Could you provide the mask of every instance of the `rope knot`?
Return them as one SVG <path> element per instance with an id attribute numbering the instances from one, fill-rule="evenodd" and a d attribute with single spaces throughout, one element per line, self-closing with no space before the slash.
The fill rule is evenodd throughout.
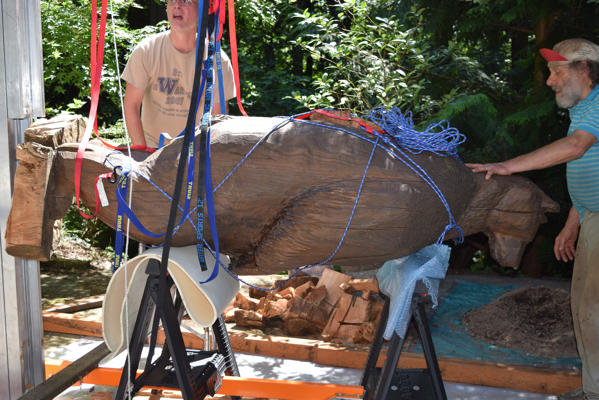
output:
<path id="1" fill-rule="evenodd" d="M 436 244 L 441 244 L 444 242 L 446 234 L 450 231 L 454 229 L 455 229 L 458 235 L 458 236 L 454 241 L 455 244 L 459 244 L 463 243 L 464 239 L 464 237 L 463 232 L 461 228 L 457 223 L 454 222 L 449 224 L 444 228 L 444 230 L 440 236 L 437 240 Z"/>

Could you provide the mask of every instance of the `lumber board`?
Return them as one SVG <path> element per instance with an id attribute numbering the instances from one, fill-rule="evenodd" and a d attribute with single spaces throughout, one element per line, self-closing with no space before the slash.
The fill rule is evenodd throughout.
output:
<path id="1" fill-rule="evenodd" d="M 50 174 L 55 152 L 50 148 L 42 146 L 36 143 L 26 143 L 17 146 L 16 154 L 19 164 L 15 174 L 13 196 L 13 204 L 20 204 L 9 215 L 6 225 L 6 251 L 11 254 L 20 254 L 25 258 L 40 260 L 49 260 L 53 238 L 53 220 L 49 218 L 47 209 L 45 205 L 45 199 L 50 181 Z"/>
<path id="2" fill-rule="evenodd" d="M 352 278 L 350 276 L 328 268 L 323 270 L 323 272 L 316 286 L 318 288 L 324 286 L 326 289 L 326 293 L 325 301 L 327 314 L 331 313 L 335 307 L 340 297 L 341 297 L 346 293 L 341 289 L 340 285 L 349 282 Z"/>
<path id="3" fill-rule="evenodd" d="M 239 396 L 264 399 L 309 400 L 326 400 L 334 398 L 352 399 L 359 400 L 363 398 L 364 392 L 363 386 L 281 380 L 237 377 L 233 376 L 222 376 L 222 385 L 218 392 L 219 395 Z M 96 368 L 82 382 L 107 386 L 116 386 L 120 377 L 121 370 L 113 368 Z M 53 372 L 59 371 L 66 363 L 51 361 L 46 363 L 46 369 Z M 176 392 L 170 389 L 166 391 L 165 398 L 181 398 Z M 135 398 L 145 395 L 145 392 L 138 394 Z M 165 388 L 155 388 L 161 391 Z"/>
<path id="4" fill-rule="evenodd" d="M 44 309 L 44 311 L 49 312 L 53 312 L 72 313 L 101 307 L 104 298 L 104 294 L 100 295 L 91 296 L 70 301 L 64 303 L 60 303 L 54 304 L 50 307 Z"/>
<path id="5" fill-rule="evenodd" d="M 53 312 L 42 311 L 43 327 L 45 332 L 54 332 L 88 336 L 102 337 L 102 325 L 96 316 L 81 316 L 69 313 Z"/>
<path id="6" fill-rule="evenodd" d="M 439 364 L 443 379 L 447 381 L 550 394 L 558 394 L 581 387 L 581 373 L 566 370 L 468 360 L 444 357 L 438 357 Z M 330 343 L 317 340 L 276 336 L 259 335 L 241 331 L 230 331 L 229 335 L 234 352 L 263 355 L 312 362 L 337 367 L 361 369 L 365 366 L 369 350 L 369 345 L 350 345 Z M 70 314 L 46 312 L 43 315 L 45 331 L 81 335 L 101 337 L 101 320 L 97 317 L 77 318 Z M 402 369 L 425 368 L 426 362 L 423 355 L 403 352 L 397 366 Z M 203 349 L 204 344 L 201 338 L 183 328 L 182 333 L 186 348 Z M 383 367 L 386 357 L 384 348 L 377 362 L 377 367 Z M 158 344 L 164 343 L 164 335 L 162 331 L 158 334 Z"/>
<path id="7" fill-rule="evenodd" d="M 80 380 L 97 367 L 102 359 L 111 353 L 103 341 L 102 343 L 80 358 L 47 379 L 23 395 L 19 400 L 51 400 L 68 388 Z"/>
<path id="8" fill-rule="evenodd" d="M 24 133 L 25 138 L 25 142 L 35 142 L 53 148 L 65 143 L 78 143 L 83 136 L 86 124 L 82 116 L 76 115 L 66 115 L 62 114 L 49 119 L 39 119 L 26 129 Z"/>

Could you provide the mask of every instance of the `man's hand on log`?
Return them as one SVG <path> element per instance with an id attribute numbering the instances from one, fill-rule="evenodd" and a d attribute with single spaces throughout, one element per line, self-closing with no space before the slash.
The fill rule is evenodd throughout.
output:
<path id="1" fill-rule="evenodd" d="M 506 167 L 505 163 L 489 163 L 487 164 L 469 163 L 464 164 L 468 167 L 471 168 L 474 173 L 482 172 L 486 173 L 485 178 L 487 181 L 494 175 L 511 175 L 511 171 Z"/>

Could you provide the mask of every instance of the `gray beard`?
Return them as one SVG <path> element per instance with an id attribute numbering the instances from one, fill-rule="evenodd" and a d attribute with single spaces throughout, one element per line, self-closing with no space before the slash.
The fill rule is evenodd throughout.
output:
<path id="1" fill-rule="evenodd" d="M 581 83 L 574 80 L 575 79 L 570 79 L 567 85 L 564 85 L 561 92 L 561 97 L 556 97 L 556 103 L 560 108 L 564 108 L 568 109 L 572 107 L 578 103 L 581 98 L 581 94 L 584 88 L 582 87 Z"/>
<path id="2" fill-rule="evenodd" d="M 556 103 L 558 107 L 566 109 L 572 108 L 577 102 L 578 104 L 578 98 L 576 98 L 576 99 L 571 96 L 563 97 L 563 91 L 562 93 L 562 97 L 558 98 L 556 98 Z"/>

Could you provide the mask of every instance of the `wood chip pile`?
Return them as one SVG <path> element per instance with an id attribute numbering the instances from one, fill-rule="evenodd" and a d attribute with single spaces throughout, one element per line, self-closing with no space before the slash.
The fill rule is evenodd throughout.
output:
<path id="1" fill-rule="evenodd" d="M 225 322 L 234 322 L 237 326 L 263 329 L 272 326 L 280 326 L 287 336 L 298 336 L 315 335 L 326 341 L 353 343 L 372 343 L 383 306 L 383 300 L 380 296 L 377 279 L 352 279 L 351 276 L 326 268 L 320 278 L 306 275 L 295 276 L 279 288 L 269 292 L 250 287 L 249 297 L 239 292 L 225 313 Z M 279 286 L 284 280 L 276 281 L 273 287 Z"/>

